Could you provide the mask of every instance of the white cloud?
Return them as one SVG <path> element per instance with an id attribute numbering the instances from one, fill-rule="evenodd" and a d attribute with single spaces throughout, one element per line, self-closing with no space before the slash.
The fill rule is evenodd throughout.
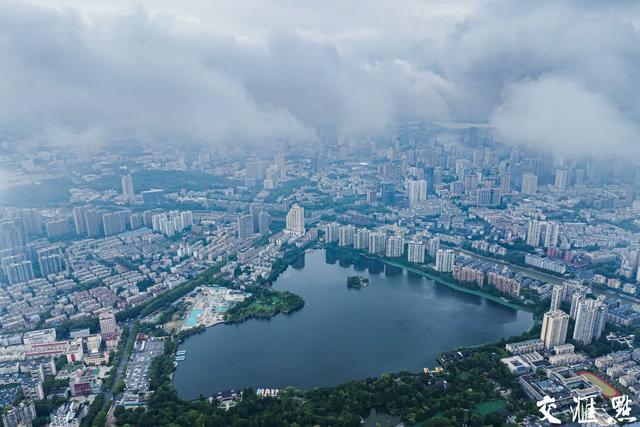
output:
<path id="1" fill-rule="evenodd" d="M 564 154 L 605 156 L 624 155 L 637 152 L 640 141 L 640 131 L 635 123 L 626 117 L 615 104 L 601 94 L 589 91 L 576 82 L 561 77 L 547 77 L 539 80 L 514 84 L 507 89 L 504 101 L 492 116 L 492 122 L 501 138 L 508 142 L 538 146 Z"/>
<path id="2" fill-rule="evenodd" d="M 0 55 L 3 59 L 0 82 L 0 123 L 21 123 L 34 129 L 59 128 L 81 132 L 100 127 L 106 134 L 129 135 L 150 138 L 159 135 L 209 142 L 268 142 L 280 138 L 310 138 L 318 123 L 331 121 L 347 132 L 379 132 L 392 121 L 405 118 L 445 119 L 448 113 L 446 94 L 454 89 L 435 73 L 415 69 L 410 63 L 388 59 L 360 61 L 327 42 L 312 41 L 292 32 L 270 32 L 264 43 L 246 43 L 235 38 L 183 27 L 188 19 L 139 9 L 123 14 L 97 14 L 85 16 L 72 10 L 53 10 L 13 3 L 0 5 Z"/>
<path id="3" fill-rule="evenodd" d="M 506 141 L 550 144 L 554 147 L 572 147 L 577 139 L 589 144 L 588 152 L 599 153 L 600 141 L 608 138 L 610 147 L 635 148 L 634 135 L 640 119 L 640 47 L 637 28 L 640 4 L 621 0 L 608 2 L 566 0 L 533 2 L 509 1 L 398 1 L 331 0 L 317 4 L 292 0 L 216 2 L 193 0 L 142 0 L 133 9 L 127 0 L 33 0 L 0 4 L 0 122 L 26 124 L 37 130 L 52 128 L 73 129 L 92 135 L 124 134 L 150 138 L 160 135 L 214 143 L 243 142 L 266 142 L 281 138 L 310 138 L 317 123 L 332 121 L 347 132 L 381 133 L 387 124 L 402 119 L 494 122 Z M 598 123 L 600 131 L 585 131 L 580 128 L 580 115 Z M 545 112 L 556 110 L 558 105 L 577 114 L 560 120 Z"/>
<path id="4" fill-rule="evenodd" d="M 35 129 L 53 127 L 83 130 L 99 127 L 109 132 L 148 137 L 155 135 L 188 136 L 204 141 L 231 140 L 252 142 L 287 136 L 304 137 L 310 131 L 288 111 L 279 106 L 256 102 L 240 81 L 222 71 L 206 67 L 202 52 L 190 51 L 188 41 L 177 38 L 154 26 L 155 22 L 140 11 L 119 19 L 89 25 L 73 13 L 62 13 L 10 7 L 4 14 L 4 25 L 0 25 L 0 49 L 3 59 L 0 83 L 0 120 L 5 123 L 17 122 Z M 35 27 L 37 31 L 26 30 Z"/>

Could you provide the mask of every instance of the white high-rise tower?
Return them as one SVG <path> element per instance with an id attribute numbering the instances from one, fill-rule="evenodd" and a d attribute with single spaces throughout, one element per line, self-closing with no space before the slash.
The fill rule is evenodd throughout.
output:
<path id="1" fill-rule="evenodd" d="M 291 232 L 300 234 L 304 234 L 305 230 L 304 208 L 296 204 L 294 204 L 291 208 L 287 214 L 286 219 L 286 229 Z"/>
<path id="2" fill-rule="evenodd" d="M 130 174 L 122 176 L 121 180 L 122 190 L 123 195 L 126 196 L 128 200 L 132 200 L 134 197 L 134 189 L 133 180 L 132 176 Z"/>

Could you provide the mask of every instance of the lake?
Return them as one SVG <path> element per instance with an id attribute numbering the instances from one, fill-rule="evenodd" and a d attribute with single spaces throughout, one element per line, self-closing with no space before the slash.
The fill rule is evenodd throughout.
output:
<path id="1" fill-rule="evenodd" d="M 187 399 L 213 395 L 218 391 L 248 387 L 261 388 L 282 388 L 289 386 L 308 388 L 327 386 L 401 370 L 420 371 L 425 367 L 434 368 L 437 354 L 457 347 L 492 342 L 527 331 L 533 324 L 532 314 L 507 307 L 482 297 L 462 292 L 377 260 L 362 258 L 353 266 L 330 250 L 316 250 L 301 257 L 278 278 L 274 285 L 274 289 L 291 291 L 302 296 L 307 304 L 302 309 L 289 315 L 278 315 L 269 320 L 251 320 L 235 325 L 222 324 L 187 338 L 179 350 L 187 350 L 187 359 L 178 363 L 173 382 L 180 396 Z M 369 278 L 370 285 L 361 289 L 347 289 L 346 277 L 355 274 Z"/>

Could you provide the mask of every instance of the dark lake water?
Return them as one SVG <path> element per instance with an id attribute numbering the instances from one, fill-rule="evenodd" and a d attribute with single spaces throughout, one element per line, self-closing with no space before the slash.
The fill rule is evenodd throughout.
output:
<path id="1" fill-rule="evenodd" d="M 186 361 L 179 362 L 173 381 L 181 397 L 189 399 L 203 394 L 209 396 L 219 391 L 230 389 L 295 386 L 301 388 L 325 386 L 402 370 L 421 371 L 423 367 L 434 367 L 437 353 L 465 345 L 474 345 L 497 341 L 504 337 L 518 335 L 532 327 L 532 313 L 512 309 L 481 297 L 461 292 L 398 268 L 364 258 L 353 266 L 346 265 L 331 252 L 318 250 L 305 255 L 279 277 L 273 286 L 279 290 L 289 290 L 302 296 L 307 301 L 304 308 L 290 315 L 279 315 L 269 320 L 252 320 L 236 325 L 219 325 L 186 339 L 179 349 L 188 351 Z M 360 290 L 347 289 L 346 276 L 357 274 L 370 278 L 370 285 Z"/>

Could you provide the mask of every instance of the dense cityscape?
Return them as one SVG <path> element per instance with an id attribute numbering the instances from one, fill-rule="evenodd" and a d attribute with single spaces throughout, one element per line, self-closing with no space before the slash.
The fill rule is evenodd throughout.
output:
<path id="1" fill-rule="evenodd" d="M 446 0 L 292 2 L 288 0 L 185 1 L 11 0 L 0 4 L 0 345 L 0 417 L 5 427 L 195 426 L 199 427 L 406 426 L 436 427 L 640 425 L 640 121 L 639 5 L 632 2 Z"/>
<path id="2" fill-rule="evenodd" d="M 70 151 L 23 151 L 4 146 L 3 167 L 13 167 L 14 186 L 5 191 L 1 226 L 2 298 L 1 375 L 5 425 L 48 420 L 53 427 L 87 419 L 120 423 L 118 408 L 129 410 L 153 405 L 152 393 L 162 382 L 151 372 L 155 360 L 172 347 L 164 343 L 205 327 L 305 308 L 301 302 L 271 287 L 278 274 L 306 250 L 324 247 L 352 257 L 372 257 L 432 278 L 435 286 L 453 286 L 464 292 L 475 292 L 517 309 L 533 311 L 536 320 L 524 341 L 509 338 L 493 368 L 505 367 L 514 378 L 491 401 L 519 398 L 526 403 L 551 395 L 565 412 L 576 397 L 608 398 L 624 391 L 635 398 L 640 389 L 640 350 L 634 348 L 639 318 L 638 303 L 640 204 L 636 198 L 638 173 L 623 163 L 568 160 L 553 161 L 544 153 L 494 143 L 489 130 L 473 126 L 457 129 L 426 123 L 403 123 L 389 129 L 389 140 L 344 139 L 324 128 L 319 129 L 320 144 L 290 144 L 284 150 L 244 159 L 243 150 L 186 152 L 181 150 L 135 149 L 124 154 L 104 149 L 82 156 Z M 210 402 L 228 408 L 240 402 L 244 393 L 211 389 Z M 445 354 L 438 362 L 444 379 L 459 361 L 479 350 L 472 349 L 449 361 Z M 513 411 L 500 404 L 496 413 L 515 418 Z M 184 355 L 168 354 L 178 364 Z M 404 421 L 408 416 L 401 407 L 397 409 Z"/>

